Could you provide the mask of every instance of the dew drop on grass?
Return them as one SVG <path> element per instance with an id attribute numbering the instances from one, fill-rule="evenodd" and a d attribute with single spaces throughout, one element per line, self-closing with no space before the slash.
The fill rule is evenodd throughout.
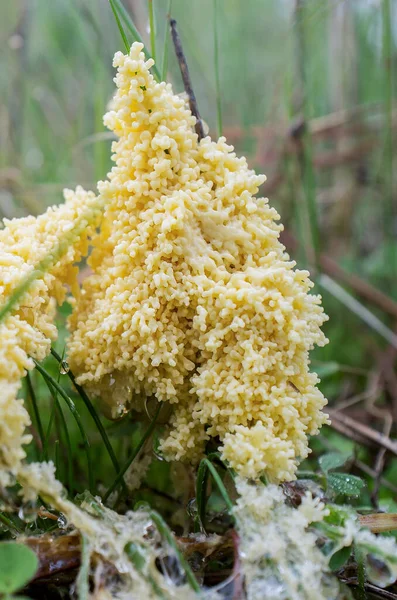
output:
<path id="1" fill-rule="evenodd" d="M 37 511 L 36 506 L 34 502 L 30 502 L 20 507 L 18 511 L 18 516 L 20 520 L 27 524 L 32 523 L 37 520 Z"/>
<path id="2" fill-rule="evenodd" d="M 64 375 L 68 373 L 70 369 L 69 364 L 65 361 L 61 361 L 60 363 L 59 370 L 61 375 Z"/>
<path id="3" fill-rule="evenodd" d="M 366 567 L 367 576 L 369 580 L 376 585 L 382 588 L 386 587 L 392 584 L 396 579 L 395 575 L 386 563 L 373 554 L 369 553 L 366 557 L 365 563 Z"/>

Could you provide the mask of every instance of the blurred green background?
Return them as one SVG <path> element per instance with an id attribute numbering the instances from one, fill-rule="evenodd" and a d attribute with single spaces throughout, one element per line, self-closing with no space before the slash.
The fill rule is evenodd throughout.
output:
<path id="1" fill-rule="evenodd" d="M 350 402 L 352 416 L 357 407 L 363 420 L 384 419 L 384 411 L 397 417 L 397 378 L 395 371 L 397 305 L 396 178 L 392 169 L 395 157 L 397 0 L 216 0 L 173 0 L 172 15 L 177 21 L 202 116 L 215 137 L 219 123 L 217 107 L 215 41 L 218 37 L 220 99 L 223 133 L 256 169 L 268 175 L 263 192 L 277 208 L 287 229 L 283 240 L 300 266 L 309 266 L 331 318 L 325 329 L 331 344 L 314 354 L 314 365 L 323 378 L 322 387 L 332 403 Z M 62 200 L 61 189 L 79 184 L 92 189 L 109 171 L 111 135 L 102 126 L 102 117 L 113 90 L 112 55 L 124 47 L 107 0 L 1 0 L 0 13 L 0 217 L 11 217 L 37 213 Z M 125 5 L 150 50 L 147 0 L 124 0 Z M 154 0 L 157 54 L 162 64 L 168 0 Z M 170 42 L 168 80 L 173 82 L 176 92 L 183 91 L 177 62 Z M 374 418 L 371 404 L 381 405 L 382 415 Z"/>

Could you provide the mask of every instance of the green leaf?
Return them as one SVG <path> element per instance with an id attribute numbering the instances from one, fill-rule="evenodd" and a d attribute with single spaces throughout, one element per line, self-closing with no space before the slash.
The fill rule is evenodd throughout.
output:
<path id="1" fill-rule="evenodd" d="M 38 559 L 35 553 L 29 547 L 13 542 L 2 542 L 0 545 L 0 594 L 9 594 L 15 592 L 19 589 L 23 588 L 32 578 L 35 574 L 38 568 Z"/>
<path id="2" fill-rule="evenodd" d="M 342 548 L 336 552 L 332 555 L 329 561 L 329 566 L 332 571 L 338 571 L 347 561 L 350 557 L 351 553 L 351 546 L 347 546 Z"/>
<path id="3" fill-rule="evenodd" d="M 344 465 L 347 461 L 350 456 L 339 452 L 331 452 L 323 455 L 319 458 L 319 465 L 323 473 L 327 474 L 329 470 L 333 470 Z"/>
<path id="4" fill-rule="evenodd" d="M 359 496 L 364 486 L 364 481 L 360 478 L 356 476 L 344 473 L 329 473 L 327 477 L 327 481 L 329 485 L 336 493 L 348 496 Z"/>

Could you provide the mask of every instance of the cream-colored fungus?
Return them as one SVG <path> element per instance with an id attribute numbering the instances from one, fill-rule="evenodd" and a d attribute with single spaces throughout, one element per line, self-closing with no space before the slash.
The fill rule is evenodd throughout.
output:
<path id="1" fill-rule="evenodd" d="M 174 94 L 170 84 L 156 82 L 149 71 L 154 61 L 145 61 L 141 43 L 134 43 L 129 55 L 115 54 L 117 90 L 104 122 L 119 138 L 113 145 L 114 165 L 106 181 L 99 183 L 99 193 L 106 206 L 100 233 L 93 240 L 94 249 L 89 261 L 93 274 L 84 281 L 82 292 L 75 304 L 70 323 L 69 361 L 80 382 L 103 402 L 114 416 L 131 407 L 143 410 L 142 394 L 170 403 L 173 409 L 168 432 L 161 444 L 166 458 L 198 460 L 207 439 L 220 436 L 222 457 L 243 476 L 256 478 L 265 473 L 274 481 L 293 479 L 298 460 L 308 455 L 307 435 L 315 434 L 327 418 L 321 411 L 326 401 L 316 386 L 318 377 L 309 371 L 308 354 L 315 344 L 322 345 L 327 341 L 319 328 L 325 319 L 319 297 L 310 294 L 309 272 L 295 269 L 279 239 L 278 215 L 265 199 L 255 197 L 265 177 L 256 175 L 222 138 L 216 142 L 207 137 L 199 141 L 194 130 L 195 121 L 182 98 Z"/>

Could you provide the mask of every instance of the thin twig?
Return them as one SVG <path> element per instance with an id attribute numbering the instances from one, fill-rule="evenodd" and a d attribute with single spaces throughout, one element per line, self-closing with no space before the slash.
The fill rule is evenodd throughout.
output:
<path id="1" fill-rule="evenodd" d="M 348 427 L 343 423 L 333 419 L 330 426 L 336 431 L 342 435 L 350 439 L 354 442 L 360 445 L 371 445 L 365 437 L 358 434 Z M 327 412 L 330 412 L 329 408 L 327 408 Z"/>
<path id="2" fill-rule="evenodd" d="M 371 592 L 371 594 L 376 595 L 380 598 L 384 598 L 386 600 L 397 600 L 397 595 L 394 593 L 374 585 L 369 583 L 364 584 L 365 591 Z M 342 578 L 342 581 L 348 585 L 352 586 L 357 587 L 357 578 L 352 578 L 346 579 Z"/>
<path id="3" fill-rule="evenodd" d="M 350 287 L 359 295 L 380 308 L 385 312 L 397 318 L 397 303 L 391 298 L 369 283 L 352 273 L 348 273 L 341 268 L 336 261 L 326 255 L 322 254 L 320 258 L 320 262 L 321 266 L 326 273 L 335 277 Z"/>
<path id="4" fill-rule="evenodd" d="M 363 424 L 342 413 L 340 413 L 329 408 L 327 411 L 332 419 L 332 426 L 343 424 L 348 429 L 352 430 L 360 436 L 369 440 L 391 452 L 395 455 L 397 455 L 397 443 L 382 433 Z"/>
<path id="5" fill-rule="evenodd" d="M 379 506 L 379 491 L 381 483 L 380 482 L 384 467 L 385 463 L 386 453 L 387 452 L 386 448 L 382 447 L 379 451 L 376 458 L 374 470 L 375 470 L 374 485 L 373 490 L 371 494 L 371 502 L 373 506 L 377 509 Z M 392 428 L 393 422 L 393 418 L 389 412 L 385 417 L 385 425 L 383 433 L 389 438 Z"/>
<path id="6" fill-rule="evenodd" d="M 195 95 L 193 90 L 187 62 L 183 51 L 181 41 L 176 27 L 177 25 L 176 20 L 171 18 L 170 23 L 171 34 L 175 50 L 176 55 L 179 65 L 185 91 L 188 97 L 190 110 L 192 114 L 196 119 L 195 129 L 199 139 L 200 140 L 205 137 L 203 125 L 199 112 Z"/>
<path id="7" fill-rule="evenodd" d="M 357 459 L 354 459 L 352 464 L 364 473 L 373 478 L 376 476 L 375 471 L 369 466 L 363 462 Z M 386 478 L 382 477 L 380 479 L 380 483 L 395 494 L 397 494 L 397 487 L 392 484 Z"/>
<path id="8" fill-rule="evenodd" d="M 397 318 L 397 302 L 388 296 L 368 282 L 356 275 L 346 271 L 334 260 L 326 254 L 322 253 L 320 257 L 320 265 L 323 272 L 347 285 L 359 296 L 382 310 L 386 313 Z M 286 230 L 282 234 L 282 240 L 290 250 L 294 250 L 299 246 L 296 237 L 290 231 Z"/>

